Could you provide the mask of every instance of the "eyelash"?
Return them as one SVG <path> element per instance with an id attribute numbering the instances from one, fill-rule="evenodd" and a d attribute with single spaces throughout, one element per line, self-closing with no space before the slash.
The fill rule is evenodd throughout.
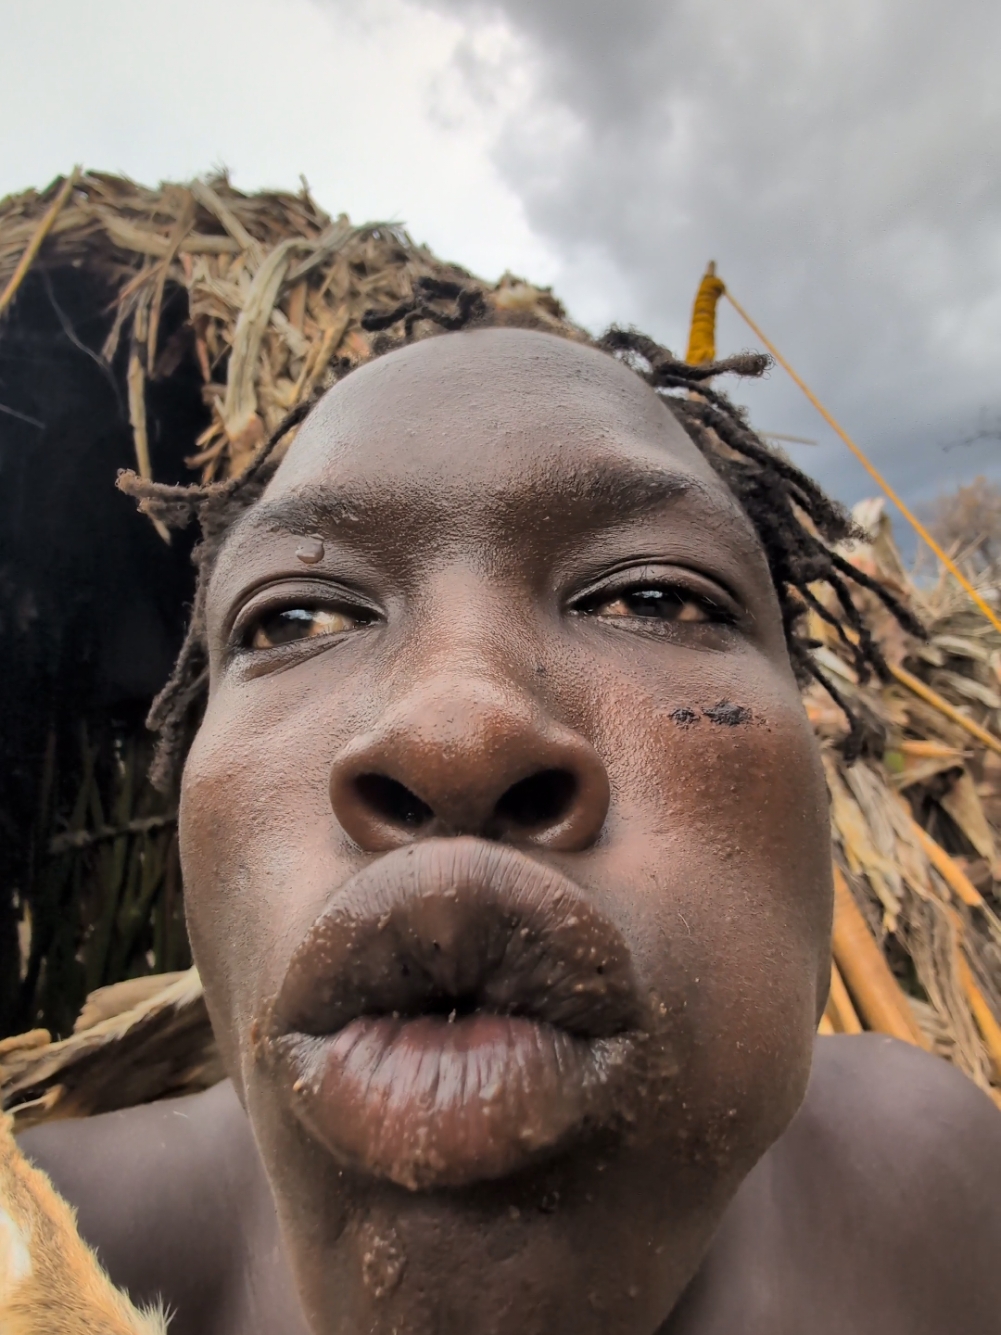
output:
<path id="1" fill-rule="evenodd" d="M 341 598 L 323 597 L 312 593 L 299 599 L 288 597 L 248 609 L 239 617 L 233 631 L 232 642 L 236 652 L 247 654 L 273 653 L 312 640 L 315 645 L 338 638 L 351 630 L 371 625 L 378 617 L 374 610 Z M 646 632 L 660 633 L 664 627 L 680 625 L 729 626 L 735 625 L 739 617 L 706 592 L 692 587 L 680 580 L 654 576 L 643 578 L 634 572 L 632 578 L 624 577 L 581 595 L 570 605 L 570 612 L 579 616 L 598 616 L 596 608 L 650 592 L 673 599 L 674 610 L 679 610 L 688 604 L 694 605 L 706 616 L 703 622 L 679 616 L 675 618 L 645 615 L 635 610 L 631 615 L 607 614 L 601 619 L 640 623 Z M 268 623 L 303 612 L 318 614 L 340 614 L 355 622 L 354 627 L 312 635 L 308 633 L 266 645 L 254 645 L 254 638 Z M 648 606 L 654 609 L 658 605 L 652 598 Z"/>
<path id="2" fill-rule="evenodd" d="M 254 647 L 254 636 L 268 624 L 282 617 L 295 618 L 297 613 L 341 615 L 356 623 L 355 629 L 371 625 L 379 615 L 372 609 L 343 597 L 327 596 L 312 591 L 307 595 L 276 598 L 271 602 L 264 601 L 244 609 L 234 624 L 230 639 L 233 653 L 262 654 L 301 644 L 308 640 L 318 644 L 348 634 L 348 629 L 316 635 L 305 634 L 282 643 Z"/>
<path id="3" fill-rule="evenodd" d="M 737 612 L 725 606 L 706 592 L 692 587 L 681 580 L 654 576 L 643 578 L 634 576 L 589 591 L 575 600 L 570 610 L 580 615 L 596 615 L 594 609 L 602 605 L 648 592 L 666 594 L 676 599 L 678 604 L 690 603 L 695 605 L 707 616 L 704 624 L 719 626 L 734 626 L 739 620 Z M 645 621 L 647 626 L 658 623 L 658 618 L 637 616 L 631 619 Z M 660 625 L 677 624 L 666 620 L 659 621 Z"/>

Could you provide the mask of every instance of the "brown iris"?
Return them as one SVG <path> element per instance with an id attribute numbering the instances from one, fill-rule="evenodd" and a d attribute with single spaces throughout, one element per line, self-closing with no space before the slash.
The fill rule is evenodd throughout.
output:
<path id="1" fill-rule="evenodd" d="M 687 590 L 676 588 L 645 587 L 621 592 L 603 602 L 594 602 L 585 610 L 592 615 L 604 617 L 637 617 L 669 622 L 705 623 L 714 620 L 713 611 L 704 600 L 700 599 Z"/>
<path id="2" fill-rule="evenodd" d="M 327 607 L 291 607 L 263 615 L 254 626 L 250 641 L 250 647 L 258 651 L 297 641 L 340 634 L 366 623 L 364 619 L 339 609 Z"/>

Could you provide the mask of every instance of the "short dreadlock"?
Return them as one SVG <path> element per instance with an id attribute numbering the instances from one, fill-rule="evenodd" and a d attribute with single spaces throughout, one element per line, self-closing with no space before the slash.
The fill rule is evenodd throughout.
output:
<path id="1" fill-rule="evenodd" d="M 745 412 L 709 384 L 721 374 L 760 377 L 770 364 L 767 356 L 747 353 L 701 365 L 686 364 L 645 334 L 614 326 L 592 345 L 624 362 L 659 394 L 716 473 L 725 481 L 753 525 L 764 550 L 779 603 L 790 660 L 801 686 L 811 678 L 821 683 L 848 720 L 850 730 L 842 746 L 847 761 L 857 758 L 863 739 L 862 722 L 816 662 L 811 650 L 818 646 L 802 630 L 802 618 L 809 608 L 834 629 L 850 656 L 859 680 L 888 679 L 887 665 L 852 594 L 852 585 L 875 594 L 907 632 L 923 637 L 924 629 L 907 608 L 876 580 L 844 559 L 835 545 L 861 535 L 846 510 L 749 427 Z M 119 474 L 119 488 L 138 499 L 140 510 L 171 527 L 182 527 L 196 517 L 202 534 L 193 554 L 197 578 L 191 621 L 171 675 L 152 705 L 147 724 L 159 736 L 150 778 L 160 790 L 172 789 L 204 709 L 209 684 L 205 618 L 206 590 L 222 544 L 235 521 L 257 502 L 281 461 L 289 432 L 306 418 L 320 394 L 297 406 L 257 451 L 247 468 L 237 476 L 215 484 L 172 486 L 146 480 L 127 470 Z M 479 288 L 422 277 L 415 284 L 412 298 L 389 310 L 367 312 L 361 326 L 376 335 L 372 351 L 377 356 L 409 342 L 433 326 L 449 331 L 507 323 L 489 309 Z M 834 593 L 835 612 L 817 597 L 811 585 L 824 584 Z M 335 381 L 353 368 L 347 362 L 333 367 Z M 395 326 L 403 326 L 397 338 L 387 333 Z"/>

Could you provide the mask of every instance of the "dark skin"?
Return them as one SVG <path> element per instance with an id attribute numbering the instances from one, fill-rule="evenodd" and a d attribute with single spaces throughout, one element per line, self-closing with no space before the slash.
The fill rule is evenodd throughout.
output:
<path id="1" fill-rule="evenodd" d="M 828 812 L 822 770 L 790 667 L 767 563 L 747 518 L 662 403 L 628 370 L 594 350 L 525 331 L 493 330 L 436 337 L 371 363 L 337 386 L 305 424 L 262 500 L 229 535 L 208 590 L 211 698 L 183 775 L 181 841 L 191 939 L 232 1083 L 198 1098 L 36 1132 L 25 1143 L 80 1211 L 81 1227 L 135 1298 L 163 1294 L 182 1333 L 270 1332 L 617 1333 L 993 1331 L 1001 1299 L 1001 1122 L 989 1101 L 944 1064 L 881 1039 L 814 1040 L 828 980 L 831 900 Z"/>

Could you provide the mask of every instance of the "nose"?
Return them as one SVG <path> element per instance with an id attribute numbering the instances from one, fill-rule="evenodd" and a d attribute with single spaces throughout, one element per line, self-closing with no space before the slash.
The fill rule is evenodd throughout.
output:
<path id="1" fill-rule="evenodd" d="M 334 814 L 346 833 L 365 851 L 382 852 L 430 836 L 470 834 L 493 840 L 564 851 L 579 851 L 594 843 L 609 811 L 609 785 L 606 771 L 594 748 L 576 732 L 536 712 L 528 702 L 489 683 L 440 681 L 432 687 L 415 692 L 386 713 L 376 728 L 346 744 L 332 765 L 330 792 Z"/>

